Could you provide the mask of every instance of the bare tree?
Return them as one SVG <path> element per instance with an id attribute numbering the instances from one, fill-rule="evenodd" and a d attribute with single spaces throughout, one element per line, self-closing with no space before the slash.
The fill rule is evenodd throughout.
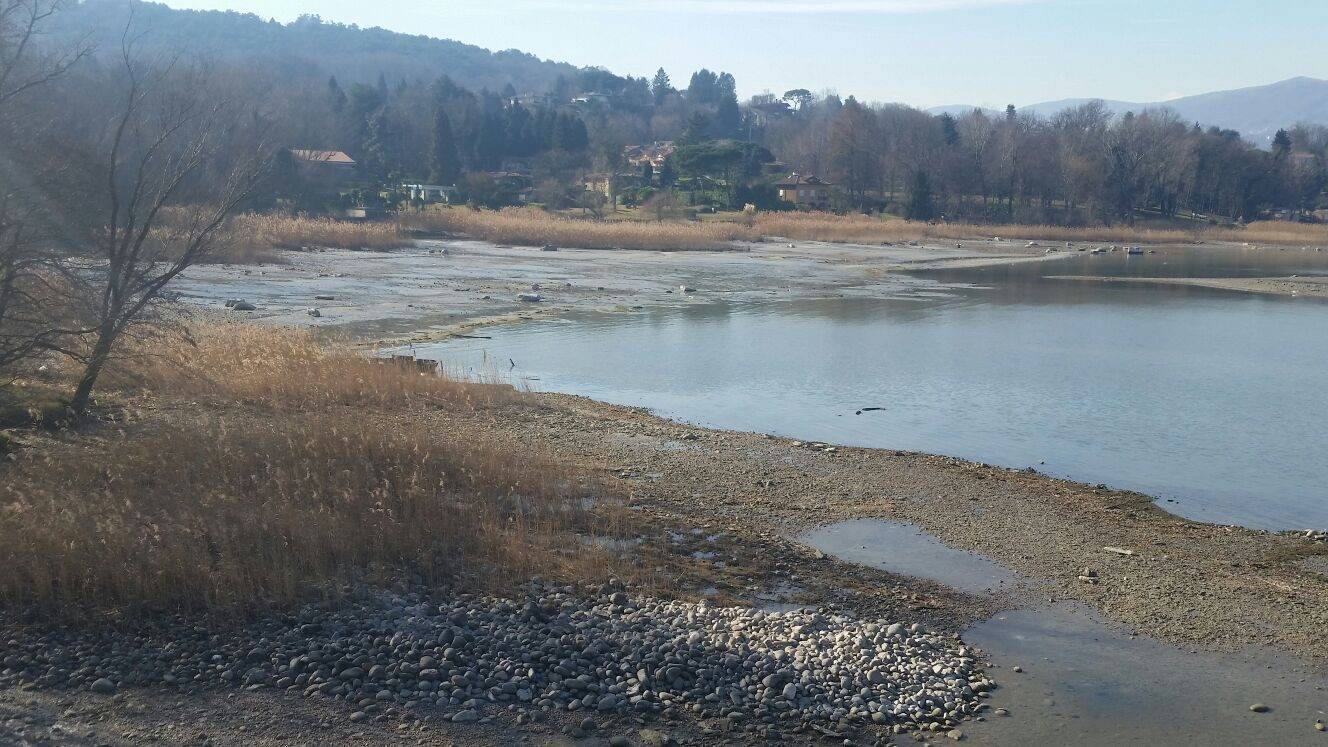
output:
<path id="1" fill-rule="evenodd" d="M 89 244 L 95 264 L 95 292 L 91 312 L 95 323 L 86 352 L 80 356 L 84 368 L 70 405 L 75 415 L 85 415 L 96 383 L 122 335 L 146 320 L 168 284 L 190 266 L 207 257 L 221 241 L 224 221 L 249 197 L 271 163 L 272 151 L 264 140 L 260 119 L 237 99 L 226 95 L 204 66 L 182 66 L 176 59 L 147 65 L 135 61 L 128 38 L 122 48 L 118 100 L 106 132 L 92 146 L 93 177 L 101 180 L 97 218 Z"/>
<path id="2" fill-rule="evenodd" d="M 7 383 L 6 375 L 19 363 L 40 352 L 54 349 L 79 329 L 69 319 L 67 304 L 69 276 L 61 264 L 46 189 L 64 169 L 46 158 L 37 138 L 42 122 L 29 100 L 39 89 L 56 80 L 90 52 L 84 42 L 58 50 L 36 48 L 44 24 L 64 5 L 60 0 L 0 0 L 0 385 Z"/>

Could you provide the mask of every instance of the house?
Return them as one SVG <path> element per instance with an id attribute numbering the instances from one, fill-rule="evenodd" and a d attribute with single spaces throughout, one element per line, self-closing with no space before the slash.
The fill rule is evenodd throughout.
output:
<path id="1" fill-rule="evenodd" d="M 342 151 L 331 150 L 289 149 L 289 152 L 296 169 L 302 176 L 318 178 L 324 180 L 345 180 L 355 177 L 358 163 Z"/>
<path id="2" fill-rule="evenodd" d="M 616 193 L 621 194 L 624 190 L 642 186 L 642 179 L 639 174 L 629 173 L 619 173 L 615 175 L 608 173 L 592 173 L 585 176 L 583 183 L 585 190 L 589 192 L 597 192 L 603 194 L 606 198 L 613 199 Z"/>
<path id="3" fill-rule="evenodd" d="M 673 141 L 656 141 L 647 145 L 629 145 L 624 147 L 624 158 L 627 163 L 639 169 L 644 163 L 649 162 L 657 173 L 662 168 L 664 161 L 678 149 Z"/>
<path id="4" fill-rule="evenodd" d="M 614 180 L 613 175 L 606 173 L 593 173 L 585 176 L 584 181 L 584 187 L 587 192 L 596 192 L 602 194 L 607 198 L 612 198 Z"/>
<path id="5" fill-rule="evenodd" d="M 456 186 L 442 185 L 416 184 L 403 184 L 400 189 L 409 195 L 410 202 L 420 202 L 428 204 L 437 203 L 450 204 L 457 190 Z"/>
<path id="6" fill-rule="evenodd" d="M 790 176 L 774 185 L 778 192 L 779 199 L 801 208 L 816 209 L 824 209 L 829 207 L 830 199 L 833 185 L 813 175 L 803 175 L 793 172 Z"/>

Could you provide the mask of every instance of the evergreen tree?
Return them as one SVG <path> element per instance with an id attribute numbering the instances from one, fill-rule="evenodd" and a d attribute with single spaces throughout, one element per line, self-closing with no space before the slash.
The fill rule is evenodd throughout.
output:
<path id="1" fill-rule="evenodd" d="M 397 175 L 401 166 L 400 149 L 400 131 L 397 123 L 387 110 L 381 108 L 370 119 L 367 129 L 367 135 L 364 147 L 364 158 L 366 171 L 378 181 L 389 181 Z"/>
<path id="2" fill-rule="evenodd" d="M 716 103 L 719 91 L 718 76 L 714 73 L 704 68 L 692 74 L 687 91 L 687 96 L 690 101 L 702 104 L 711 104 Z"/>
<path id="3" fill-rule="evenodd" d="M 925 221 L 932 220 L 935 212 L 931 185 L 929 175 L 924 171 L 919 170 L 915 175 L 910 190 L 910 198 L 906 210 L 906 217 L 911 220 L 921 220 Z"/>
<path id="4" fill-rule="evenodd" d="M 662 67 L 657 70 L 650 84 L 650 90 L 656 106 L 661 105 L 668 95 L 673 92 L 670 80 L 665 70 Z"/>
<path id="5" fill-rule="evenodd" d="M 346 104 L 347 98 L 340 86 L 335 76 L 331 76 L 328 82 L 328 95 L 331 108 L 333 112 L 339 114 Z"/>
<path id="6" fill-rule="evenodd" d="M 1272 142 L 1272 153 L 1279 160 L 1285 158 L 1290 152 L 1292 148 L 1292 141 L 1289 133 L 1284 129 L 1278 129 Z"/>
<path id="7" fill-rule="evenodd" d="M 680 139 L 681 143 L 690 145 L 708 141 L 709 137 L 710 122 L 708 117 L 699 110 L 691 114 Z"/>
<path id="8" fill-rule="evenodd" d="M 723 138 L 736 137 L 741 124 L 741 114 L 735 95 L 721 100 L 717 107 L 715 117 L 715 128 L 719 136 Z"/>
<path id="9" fill-rule="evenodd" d="M 652 163 L 648 160 L 642 162 L 642 172 L 641 174 L 644 185 L 648 186 L 653 182 L 654 174 L 654 168 Z"/>
<path id="10" fill-rule="evenodd" d="M 384 74 L 380 72 L 377 81 L 376 87 L 380 100 L 384 102 L 388 101 L 388 85 Z"/>
<path id="11" fill-rule="evenodd" d="M 939 118 L 945 143 L 949 146 L 954 146 L 959 144 L 960 138 L 955 118 L 948 113 L 942 113 Z"/>
<path id="12" fill-rule="evenodd" d="M 490 112 L 484 115 L 477 137 L 475 147 L 475 155 L 476 161 L 482 169 L 489 170 L 497 169 L 503 156 L 503 148 L 505 137 L 505 128 L 501 119 L 497 114 Z"/>
<path id="13" fill-rule="evenodd" d="M 435 111 L 429 161 L 429 181 L 435 184 L 454 185 L 460 174 L 461 164 L 450 122 L 443 107 L 439 106 Z"/>
<path id="14" fill-rule="evenodd" d="M 661 166 L 659 174 L 660 185 L 667 188 L 673 185 L 676 180 L 676 170 L 672 156 L 666 158 Z"/>

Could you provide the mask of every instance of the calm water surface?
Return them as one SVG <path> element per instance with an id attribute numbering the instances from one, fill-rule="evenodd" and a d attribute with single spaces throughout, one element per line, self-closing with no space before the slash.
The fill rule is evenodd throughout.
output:
<path id="1" fill-rule="evenodd" d="M 620 404 L 649 407 L 664 415 L 707 425 L 840 443 L 946 454 L 1144 492 L 1157 497 L 1168 510 L 1201 520 L 1277 529 L 1328 526 L 1328 302 L 1171 286 L 1050 279 L 1048 275 L 1205 276 L 1328 274 L 1328 254 L 1310 251 L 1240 251 L 1201 247 L 1130 258 L 1117 254 L 926 275 L 938 282 L 936 290 L 892 299 L 842 299 L 738 305 L 702 304 L 630 314 L 596 315 L 493 329 L 494 339 L 453 341 L 417 351 L 442 358 L 466 370 L 512 370 L 537 389 L 570 392 Z M 885 409 L 855 415 L 864 406 Z"/>

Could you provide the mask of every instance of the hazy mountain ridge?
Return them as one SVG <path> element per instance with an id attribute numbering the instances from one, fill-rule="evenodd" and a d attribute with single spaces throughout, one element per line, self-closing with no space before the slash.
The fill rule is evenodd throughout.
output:
<path id="1" fill-rule="evenodd" d="M 1328 81 L 1302 76 L 1267 85 L 1219 91 L 1159 102 L 1135 102 L 1101 99 L 1113 112 L 1140 111 L 1150 108 L 1170 108 L 1184 119 L 1197 122 L 1204 126 L 1215 126 L 1238 131 L 1251 140 L 1261 144 L 1269 142 L 1279 128 L 1288 128 L 1300 122 L 1328 125 Z M 1046 102 L 1020 107 L 1019 111 L 1048 116 L 1093 100 L 1088 97 Z M 999 113 L 979 106 L 948 105 L 927 109 L 931 113 L 961 114 L 976 108 L 992 113 Z"/>
<path id="2" fill-rule="evenodd" d="M 574 76 L 579 68 L 569 64 L 545 60 L 517 50 L 494 51 L 452 40 L 328 22 L 309 17 L 285 24 L 247 13 L 174 9 L 158 3 L 144 2 L 134 4 L 134 29 L 141 34 L 137 44 L 141 50 L 180 50 L 223 61 L 264 59 L 293 72 L 319 72 L 336 76 L 344 83 L 373 83 L 381 73 L 389 81 L 418 78 L 431 80 L 444 73 L 466 88 L 500 90 L 510 82 L 520 93 L 550 90 L 560 75 Z M 126 0 L 87 0 L 57 15 L 52 35 L 56 40 L 87 38 L 101 50 L 119 50 L 127 16 Z"/>

